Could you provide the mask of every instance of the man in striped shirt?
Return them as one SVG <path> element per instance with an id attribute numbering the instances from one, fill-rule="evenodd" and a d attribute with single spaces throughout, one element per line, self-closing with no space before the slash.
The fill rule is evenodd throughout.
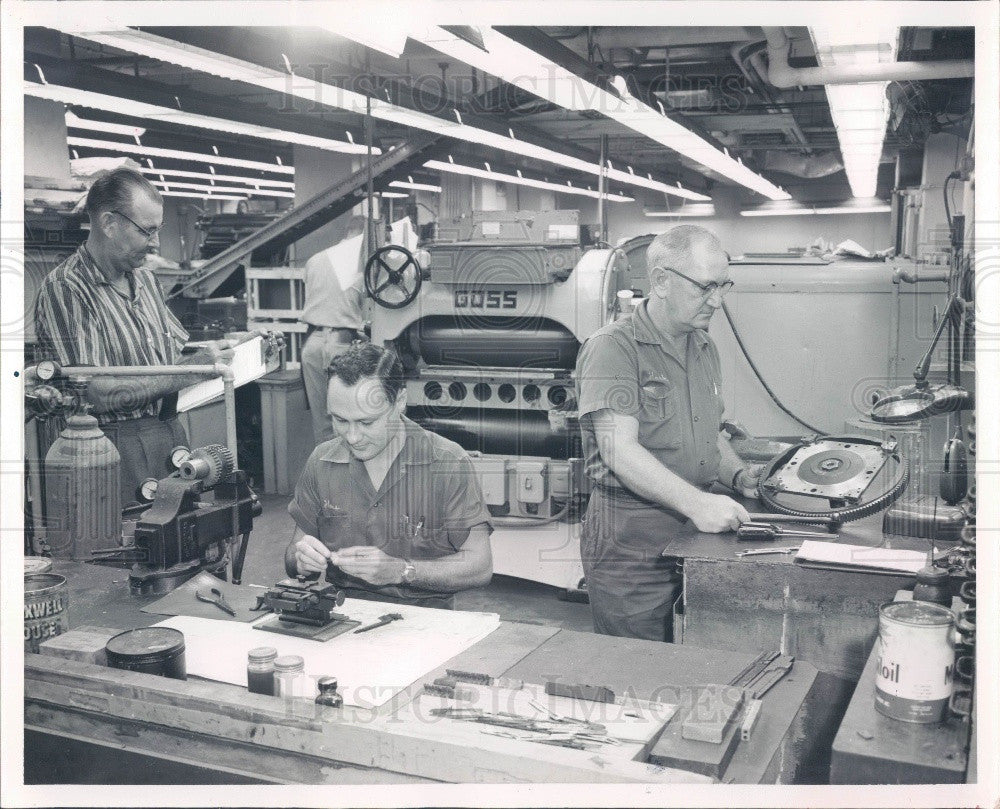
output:
<path id="1" fill-rule="evenodd" d="M 53 359 L 63 366 L 170 365 L 180 363 L 212 363 L 232 357 L 219 343 L 181 359 L 181 351 L 189 335 L 166 305 L 154 273 L 142 267 L 148 252 L 157 250 L 163 215 L 163 200 L 155 187 L 139 173 L 122 167 L 97 179 L 89 191 L 86 206 L 91 225 L 87 242 L 45 277 L 35 304 L 34 317 L 39 346 L 38 359 Z M 94 377 L 87 386 L 87 399 L 105 434 L 117 447 L 122 459 L 122 505 L 135 501 L 137 487 L 147 477 L 163 478 L 169 473 L 168 458 L 171 448 L 188 442 L 175 414 L 176 391 L 210 377 L 194 374 L 132 377 Z"/>

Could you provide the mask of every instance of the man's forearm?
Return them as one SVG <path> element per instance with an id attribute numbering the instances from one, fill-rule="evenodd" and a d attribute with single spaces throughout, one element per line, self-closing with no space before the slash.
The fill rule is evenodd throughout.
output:
<path id="1" fill-rule="evenodd" d="M 159 375 L 136 377 L 95 377 L 90 380 L 87 387 L 87 398 L 96 413 L 137 410 L 167 395 L 207 379 L 213 378 L 216 374 L 198 373 L 190 373 L 179 375 Z"/>
<path id="2" fill-rule="evenodd" d="M 459 550 L 454 554 L 436 559 L 412 561 L 416 571 L 416 575 L 412 585 L 418 588 L 449 592 L 487 585 L 492 577 L 492 562 L 488 532 L 483 524 L 472 528 L 468 537 Z"/>
<path id="3" fill-rule="evenodd" d="M 611 453 L 617 457 L 611 462 L 606 461 L 618 479 L 622 483 L 632 492 L 646 499 L 688 515 L 694 502 L 704 493 L 665 467 L 647 450 L 636 443 L 627 450 Z"/>
<path id="4" fill-rule="evenodd" d="M 720 432 L 717 443 L 720 453 L 720 461 L 718 477 L 719 483 L 726 487 L 733 488 L 732 483 L 737 472 L 745 468 L 746 465 L 742 459 L 738 456 L 728 440 Z"/>

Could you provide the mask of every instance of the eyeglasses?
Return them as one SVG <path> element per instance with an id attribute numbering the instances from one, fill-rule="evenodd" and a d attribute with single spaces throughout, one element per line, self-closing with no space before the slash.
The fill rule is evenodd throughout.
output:
<path id="1" fill-rule="evenodd" d="M 713 293 L 719 292 L 721 296 L 725 296 L 734 286 L 733 280 L 727 280 L 721 284 L 714 282 L 710 282 L 705 284 L 695 280 L 675 269 L 668 267 L 654 267 L 654 269 L 662 269 L 680 276 L 700 289 L 706 299 L 711 297 Z"/>
<path id="2" fill-rule="evenodd" d="M 141 226 L 128 216 L 122 212 L 117 210 L 112 210 L 111 212 L 115 213 L 127 220 L 149 241 L 151 241 L 157 237 L 159 232 L 160 228 L 147 229 Z"/>

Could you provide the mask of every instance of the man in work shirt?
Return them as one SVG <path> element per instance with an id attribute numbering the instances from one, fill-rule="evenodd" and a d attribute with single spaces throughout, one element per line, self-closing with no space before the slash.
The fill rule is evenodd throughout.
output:
<path id="1" fill-rule="evenodd" d="M 332 564 L 332 580 L 350 596 L 422 606 L 452 608 L 455 591 L 485 585 L 493 575 L 489 539 L 491 524 L 476 475 L 466 453 L 458 445 L 420 427 L 404 416 L 406 396 L 402 367 L 393 351 L 369 344 L 354 345 L 331 361 L 327 405 L 337 437 L 318 446 L 309 458 L 288 508 L 297 526 L 284 558 L 288 575 L 322 573 Z"/>
<path id="2" fill-rule="evenodd" d="M 209 364 L 233 358 L 227 343 L 211 343 L 199 353 L 180 359 L 188 334 L 167 307 L 154 274 L 143 266 L 148 252 L 157 250 L 163 218 L 163 200 L 155 187 L 138 172 L 120 167 L 96 179 L 88 193 L 86 205 L 91 227 L 87 242 L 45 277 L 35 303 L 34 316 L 39 348 L 37 359 L 53 359 L 63 366 L 153 366 L 183 363 Z M 176 392 L 212 376 L 193 374 L 132 377 L 96 377 L 89 382 L 86 395 L 103 431 L 116 446 L 121 457 L 122 505 L 136 500 L 136 489 L 146 477 L 162 478 L 174 470 L 167 467 L 170 450 L 188 441 L 175 416 Z"/>
<path id="3" fill-rule="evenodd" d="M 660 555 L 670 537 L 689 519 L 700 531 L 715 533 L 734 530 L 749 517 L 744 507 L 730 497 L 707 491 L 717 481 L 748 496 L 756 482 L 719 431 L 724 406 L 720 391 L 719 353 L 707 333 L 709 322 L 730 287 L 728 258 L 715 235 L 698 226 L 680 225 L 657 237 L 646 250 L 651 293 L 631 314 L 597 331 L 585 343 L 576 362 L 579 410 L 587 472 L 594 484 L 581 537 L 581 552 L 596 632 L 657 640 L 671 640 L 671 610 L 682 586 L 672 561 Z"/>

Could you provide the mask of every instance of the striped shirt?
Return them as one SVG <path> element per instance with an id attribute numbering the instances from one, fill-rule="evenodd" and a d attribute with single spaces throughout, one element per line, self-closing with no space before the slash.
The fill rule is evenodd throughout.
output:
<path id="1" fill-rule="evenodd" d="M 130 365 L 150 366 L 175 364 L 189 335 L 166 305 L 155 276 L 149 269 L 139 268 L 125 275 L 131 282 L 132 297 L 118 290 L 103 275 L 84 244 L 75 253 L 51 271 L 43 281 L 34 308 L 35 331 L 39 344 L 38 359 L 53 359 L 63 366 L 107 366 Z M 153 402 L 137 409 L 129 409 L 130 402 L 123 401 L 111 412 L 98 415 L 101 424 L 158 414 L 157 403 Z"/>

